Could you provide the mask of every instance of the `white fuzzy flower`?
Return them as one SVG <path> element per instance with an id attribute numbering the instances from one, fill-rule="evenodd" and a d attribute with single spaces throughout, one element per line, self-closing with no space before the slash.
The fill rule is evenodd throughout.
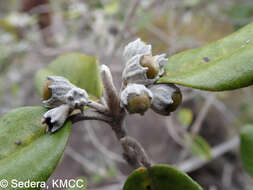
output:
<path id="1" fill-rule="evenodd" d="M 59 76 L 48 76 L 48 80 L 49 79 L 51 84 L 47 87 L 51 90 L 51 96 L 48 100 L 44 100 L 43 103 L 45 107 L 52 108 L 65 104 L 69 105 L 70 108 L 75 109 L 81 109 L 81 111 L 86 104 L 87 106 L 88 100 L 88 96 L 87 92 L 83 89 L 77 87 L 71 83 L 66 78 Z"/>
<path id="2" fill-rule="evenodd" d="M 47 132 L 51 132 L 52 133 L 60 129 L 64 124 L 69 115 L 70 109 L 71 108 L 67 105 L 65 104 L 58 107 L 52 109 L 46 112 L 43 116 L 42 123 L 46 123 L 47 125 Z"/>

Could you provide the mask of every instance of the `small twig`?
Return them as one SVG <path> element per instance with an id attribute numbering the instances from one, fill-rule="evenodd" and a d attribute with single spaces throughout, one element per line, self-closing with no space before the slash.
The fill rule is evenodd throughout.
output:
<path id="1" fill-rule="evenodd" d="M 225 163 L 224 168 L 223 166 L 222 179 L 221 177 L 222 184 L 223 186 L 229 188 L 231 185 L 233 174 L 234 167 L 233 166 L 231 163 Z"/>
<path id="2" fill-rule="evenodd" d="M 107 175 L 106 174 L 106 173 L 105 169 L 102 168 L 97 166 L 97 165 L 92 162 L 84 157 L 79 153 L 75 151 L 75 150 L 70 147 L 67 147 L 66 152 L 65 150 L 66 154 L 67 154 L 72 158 L 79 163 L 87 170 L 92 173 L 98 173 L 103 176 Z"/>
<path id="3" fill-rule="evenodd" d="M 176 143 L 183 147 L 185 147 L 184 142 L 182 136 L 183 135 L 178 132 L 178 128 L 181 126 L 176 126 L 171 117 L 167 117 L 169 118 L 165 118 L 165 125 L 169 134 Z"/>
<path id="4" fill-rule="evenodd" d="M 122 147 L 123 147 L 125 156 L 128 156 L 126 157 L 132 160 L 129 160 L 133 163 L 134 163 L 135 166 L 140 167 L 141 165 L 147 168 L 149 168 L 151 167 L 151 163 L 145 151 L 139 142 L 133 138 L 128 136 L 126 137 L 125 137 L 120 140 Z"/>
<path id="5" fill-rule="evenodd" d="M 68 119 L 73 123 L 74 123 L 85 120 L 98 120 L 103 121 L 107 123 L 111 123 L 112 122 L 112 118 L 110 117 L 108 117 L 98 112 L 90 110 L 87 110 L 83 113 L 71 115 Z"/>
<path id="6" fill-rule="evenodd" d="M 193 136 L 199 132 L 201 128 L 203 120 L 204 120 L 210 108 L 211 107 L 214 100 L 214 96 L 213 95 L 209 95 L 206 100 L 205 103 L 200 111 L 198 116 L 192 127 L 190 132 Z"/>
<path id="7" fill-rule="evenodd" d="M 206 99 L 206 100 L 201 110 L 200 111 L 198 116 L 192 126 L 191 131 L 190 129 L 191 138 L 190 142 L 187 143 L 189 144 L 186 144 L 184 151 L 182 151 L 181 155 L 179 157 L 179 161 L 182 161 L 188 154 L 190 146 L 193 142 L 195 137 L 199 132 L 202 126 L 202 124 L 211 106 L 214 99 L 214 97 L 213 95 L 209 95 Z"/>
<path id="8" fill-rule="evenodd" d="M 86 127 L 87 132 L 91 140 L 91 143 L 103 154 L 110 159 L 121 163 L 125 163 L 125 162 L 120 155 L 117 154 L 109 150 L 101 143 L 100 142 L 96 135 L 95 134 L 94 130 L 93 130 L 92 126 L 87 126 L 89 127 Z"/>
<path id="9" fill-rule="evenodd" d="M 130 23 L 132 18 L 133 18 L 135 14 L 137 9 L 140 2 L 140 0 L 135 0 L 132 5 L 131 7 L 130 7 L 125 20 L 123 26 L 122 26 L 118 35 L 115 40 L 114 47 L 112 49 L 111 53 L 114 53 L 115 49 L 117 49 L 119 45 L 120 44 L 123 37 L 124 32 L 128 27 Z"/>
<path id="10" fill-rule="evenodd" d="M 179 164 L 175 166 L 180 170 L 184 171 L 185 172 L 191 172 L 196 170 L 200 168 L 211 161 L 234 149 L 238 146 L 239 142 L 239 138 L 237 135 L 228 141 L 221 144 L 211 149 L 211 160 L 204 160 L 198 157 L 195 157 L 185 161 L 183 163 L 179 163 Z"/>
<path id="11" fill-rule="evenodd" d="M 89 107 L 93 108 L 97 111 L 101 113 L 108 113 L 108 108 L 107 108 L 103 105 L 92 100 L 89 100 L 88 104 L 86 105 Z"/>
<path id="12" fill-rule="evenodd" d="M 227 107 L 223 102 L 216 98 L 215 97 L 213 104 L 220 113 L 224 115 L 224 117 L 230 124 L 234 124 L 234 123 L 237 119 L 236 115 L 229 109 Z"/>

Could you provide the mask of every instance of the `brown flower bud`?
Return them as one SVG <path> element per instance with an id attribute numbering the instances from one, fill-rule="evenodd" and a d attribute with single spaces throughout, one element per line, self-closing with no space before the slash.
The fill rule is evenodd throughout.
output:
<path id="1" fill-rule="evenodd" d="M 130 114 L 137 113 L 141 114 L 142 116 L 150 107 L 152 98 L 152 94 L 150 90 L 145 87 L 144 85 L 136 84 L 130 84 L 122 91 L 121 96 L 121 102 L 122 102 L 124 106 Z"/>
<path id="2" fill-rule="evenodd" d="M 137 113 L 144 114 L 150 107 L 151 102 L 149 97 L 146 93 L 142 93 L 138 95 L 130 95 L 128 98 L 128 102 L 127 109 L 129 112 L 130 113 Z"/>
<path id="3" fill-rule="evenodd" d="M 140 63 L 143 67 L 147 67 L 149 69 L 146 72 L 147 77 L 148 79 L 152 79 L 157 78 L 155 77 L 159 74 L 160 68 L 160 67 L 157 61 L 150 55 L 146 55 L 142 56 L 142 57 L 140 61 Z"/>

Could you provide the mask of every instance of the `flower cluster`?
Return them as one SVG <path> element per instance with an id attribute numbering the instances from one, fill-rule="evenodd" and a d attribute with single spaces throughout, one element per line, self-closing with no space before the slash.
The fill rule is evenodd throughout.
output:
<path id="1" fill-rule="evenodd" d="M 87 112 L 83 113 L 84 106 L 87 106 L 94 109 L 94 114 L 101 114 L 96 116 L 96 118 L 108 121 L 108 114 L 111 118 L 109 120 L 113 120 L 117 117 L 121 117 L 121 114 L 127 112 L 131 114 L 137 113 L 142 115 L 150 108 L 157 113 L 164 115 L 168 115 L 173 111 L 181 104 L 182 98 L 181 92 L 174 84 L 162 83 L 156 83 L 160 77 L 164 74 L 164 65 L 167 60 L 164 54 L 153 56 L 151 45 L 147 45 L 139 39 L 137 39 L 126 46 L 123 54 L 125 65 L 122 75 L 122 89 L 119 97 L 114 85 L 110 70 L 107 66 L 103 65 L 101 67 L 101 74 L 103 81 L 104 90 L 103 95 L 103 101 L 99 103 L 90 100 L 86 91 L 73 85 L 68 79 L 58 76 L 48 76 L 48 79 L 45 83 L 43 91 L 43 105 L 50 109 L 43 116 L 42 122 L 47 124 L 47 131 L 54 132 L 61 128 L 65 122 L 74 110 L 80 110 L 83 115 L 87 115 Z M 94 118 L 94 115 L 90 118 Z"/>
<path id="2" fill-rule="evenodd" d="M 126 109 L 130 113 L 138 113 L 142 115 L 151 107 L 154 111 L 160 114 L 165 115 L 169 115 L 171 111 L 175 110 L 171 108 L 177 107 L 181 102 L 182 97 L 179 89 L 175 85 L 169 84 L 156 84 L 156 81 L 163 75 L 164 71 L 164 65 L 167 60 L 165 54 L 158 55 L 154 56 L 152 54 L 152 49 L 151 45 L 147 45 L 139 39 L 129 43 L 125 48 L 123 54 L 125 62 L 125 66 L 122 75 L 123 85 L 124 83 L 125 87 L 121 93 L 121 100 L 122 104 Z"/>

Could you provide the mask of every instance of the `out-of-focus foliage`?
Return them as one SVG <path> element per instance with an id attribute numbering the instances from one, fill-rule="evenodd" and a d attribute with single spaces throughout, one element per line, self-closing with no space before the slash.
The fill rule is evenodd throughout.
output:
<path id="1" fill-rule="evenodd" d="M 241 132 L 240 139 L 241 140 L 240 147 L 241 157 L 244 167 L 245 168 L 249 175 L 253 177 L 253 141 L 253 125 L 248 125 L 244 127 Z"/>
<path id="2" fill-rule="evenodd" d="M 227 12 L 227 13 L 237 29 L 241 27 L 250 20 L 252 20 L 253 16 L 253 3 L 251 2 L 247 2 L 245 3 L 235 3 Z"/>
<path id="3" fill-rule="evenodd" d="M 20 30 L 25 29 L 25 28 L 30 26 L 35 23 L 35 20 L 30 16 L 26 14 L 22 14 L 17 12 L 13 12 L 8 15 L 0 20 L 1 25 L 3 29 L 4 29 L 8 32 L 13 33 L 15 35 L 20 35 Z"/>
<path id="4" fill-rule="evenodd" d="M 189 144 L 190 142 L 190 149 L 193 155 L 197 156 L 203 159 L 203 160 L 207 160 L 211 159 L 211 148 L 207 141 L 205 139 L 198 135 L 194 136 L 194 140 L 190 135 L 186 135 L 185 138 L 186 144 Z"/>
<path id="5" fill-rule="evenodd" d="M 179 122 L 181 122 L 179 123 L 186 127 L 188 127 L 191 123 L 193 119 L 193 113 L 190 109 L 184 108 L 180 110 L 179 111 L 177 117 Z"/>

